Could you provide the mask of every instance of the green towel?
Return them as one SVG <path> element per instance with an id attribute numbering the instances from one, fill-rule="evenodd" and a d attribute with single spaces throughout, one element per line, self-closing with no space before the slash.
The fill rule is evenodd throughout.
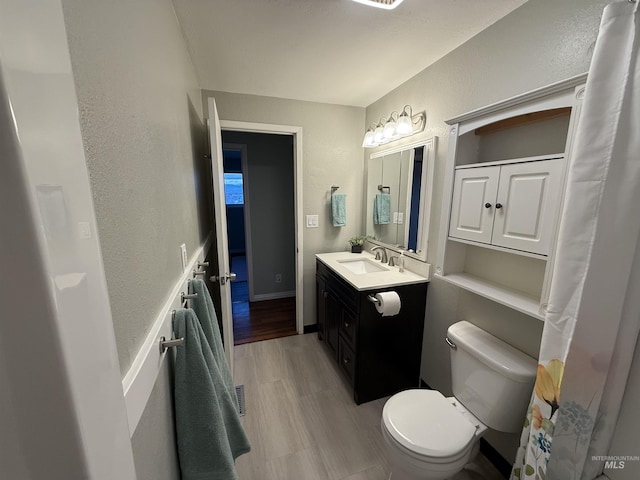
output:
<path id="1" fill-rule="evenodd" d="M 337 194 L 335 193 L 331 195 L 331 206 L 332 222 L 334 227 L 339 227 L 346 226 L 346 194 Z"/>
<path id="2" fill-rule="evenodd" d="M 182 480 L 237 480 L 234 462 L 237 457 L 249 451 L 250 446 L 241 424 L 237 411 L 237 400 L 229 392 L 195 312 L 190 309 L 179 309 L 174 316 L 173 329 L 175 338 L 185 338 L 185 345 L 177 347 L 175 371 L 175 402 L 176 432 Z"/>
<path id="3" fill-rule="evenodd" d="M 191 301 L 191 306 L 197 317 L 222 375 L 227 389 L 235 400 L 236 396 L 235 387 L 233 380 L 225 355 L 219 326 L 215 309 L 206 284 L 203 280 L 199 279 L 189 280 L 188 287 L 188 293 L 192 294 L 196 293 L 197 297 Z"/>
<path id="4" fill-rule="evenodd" d="M 374 224 L 390 224 L 390 220 L 391 200 L 390 194 L 376 194 L 374 202 Z"/>

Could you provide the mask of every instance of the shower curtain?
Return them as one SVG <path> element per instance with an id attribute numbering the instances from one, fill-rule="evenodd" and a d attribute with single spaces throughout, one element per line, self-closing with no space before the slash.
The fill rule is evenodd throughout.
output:
<path id="1" fill-rule="evenodd" d="M 638 66 L 638 2 L 625 1 L 612 4 L 605 9 L 587 82 L 583 108 L 570 161 L 566 198 L 562 217 L 548 309 L 543 332 L 536 382 L 511 479 L 560 480 L 592 480 L 603 471 L 605 455 L 621 455 L 625 452 L 608 452 L 623 396 L 640 326 L 640 70 Z"/>

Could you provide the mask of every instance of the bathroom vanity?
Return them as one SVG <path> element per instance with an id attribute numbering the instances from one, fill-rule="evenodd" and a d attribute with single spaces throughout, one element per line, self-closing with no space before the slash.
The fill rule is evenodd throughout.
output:
<path id="1" fill-rule="evenodd" d="M 391 267 L 373 259 L 373 255 L 338 252 L 316 255 L 316 288 L 318 337 L 325 345 L 353 389 L 354 401 L 359 404 L 387 396 L 408 388 L 415 388 L 419 386 L 420 363 L 428 279 L 409 271 L 400 272 L 398 267 Z M 381 316 L 371 299 L 376 293 L 394 291 L 399 295 L 401 304 L 400 312 L 393 316 Z"/>

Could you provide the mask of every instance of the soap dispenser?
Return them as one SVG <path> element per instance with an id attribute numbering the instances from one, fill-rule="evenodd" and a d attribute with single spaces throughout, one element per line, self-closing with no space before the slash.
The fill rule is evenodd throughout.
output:
<path id="1" fill-rule="evenodd" d="M 400 254 L 398 261 L 399 267 L 399 272 L 404 272 L 404 263 L 405 259 L 404 255 L 404 251 L 401 251 Z"/>

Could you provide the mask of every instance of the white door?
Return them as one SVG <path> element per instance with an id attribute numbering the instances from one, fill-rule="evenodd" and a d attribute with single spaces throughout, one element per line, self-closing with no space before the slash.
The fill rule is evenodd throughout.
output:
<path id="1" fill-rule="evenodd" d="M 561 179 L 563 159 L 556 159 L 502 166 L 497 198 L 496 207 L 501 206 L 496 212 L 494 223 L 492 242 L 495 245 L 546 255 L 548 254 L 560 201 Z"/>
<path id="2" fill-rule="evenodd" d="M 500 166 L 484 167 L 461 169 L 456 170 L 455 174 L 449 235 L 452 237 L 485 243 L 491 242 L 496 196 L 500 171 Z"/>
<path id="3" fill-rule="evenodd" d="M 232 374 L 233 374 L 233 351 L 234 343 L 230 280 L 236 276 L 230 272 L 230 264 L 228 252 L 228 243 L 226 209 L 224 189 L 224 175 L 221 132 L 220 123 L 214 98 L 209 98 L 208 104 L 209 110 L 209 131 L 211 151 L 212 177 L 216 235 L 218 262 L 218 273 L 213 273 L 220 285 L 221 305 L 221 318 L 226 357 Z"/>

